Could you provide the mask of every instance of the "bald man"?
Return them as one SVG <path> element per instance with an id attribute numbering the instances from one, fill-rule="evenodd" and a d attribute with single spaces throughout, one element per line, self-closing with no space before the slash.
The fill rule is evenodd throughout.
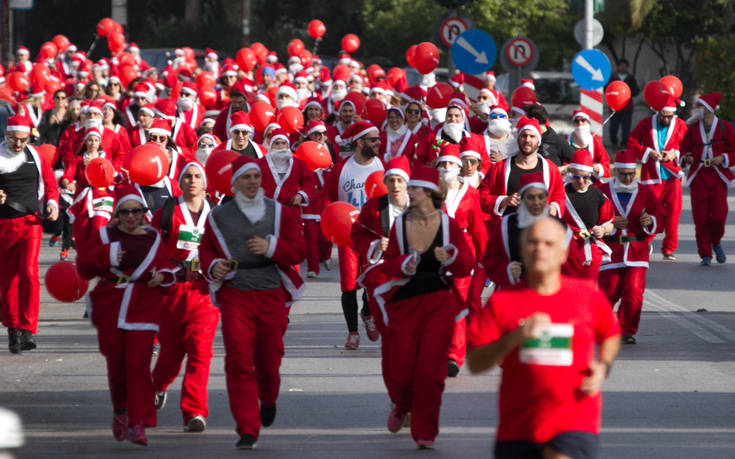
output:
<path id="1" fill-rule="evenodd" d="M 495 458 L 598 458 L 602 402 L 600 390 L 620 347 L 620 330 L 607 298 L 592 281 L 565 277 L 560 273 L 567 256 L 568 245 L 564 226 L 556 219 L 544 218 L 534 223 L 522 233 L 520 244 L 523 264 L 526 268 L 526 277 L 520 284 L 495 292 L 468 331 L 468 364 L 472 373 L 485 371 L 499 364 L 503 369 L 499 395 L 499 422 L 495 447 Z M 595 358 L 595 345 L 600 347 Z"/>

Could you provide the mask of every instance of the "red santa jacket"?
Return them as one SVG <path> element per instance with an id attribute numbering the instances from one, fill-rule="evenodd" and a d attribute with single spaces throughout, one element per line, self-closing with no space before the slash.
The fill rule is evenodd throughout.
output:
<path id="1" fill-rule="evenodd" d="M 129 244 L 132 238 L 141 237 L 126 234 L 115 228 L 109 229 L 104 225 L 93 237 L 86 249 L 78 253 L 77 268 L 81 276 L 86 279 L 101 278 L 94 290 L 89 294 L 88 312 L 92 322 L 106 309 L 119 307 L 117 328 L 128 330 L 144 330 L 157 332 L 162 317 L 167 289 L 174 281 L 173 273 L 175 268 L 170 261 L 159 232 L 149 226 L 144 226 L 145 231 L 155 239 L 140 265 L 123 270 L 119 270 L 118 255 L 123 251 L 123 259 L 132 250 Z M 146 283 L 151 279 L 153 268 L 164 275 L 164 281 L 159 287 L 149 288 Z"/>
<path id="2" fill-rule="evenodd" d="M 411 133 L 411 131 L 407 129 L 403 136 L 402 136 L 396 140 L 397 150 L 392 152 L 388 140 L 387 131 L 380 131 L 380 155 L 386 162 L 395 157 L 404 155 L 408 157 L 411 163 L 413 163 L 415 155 L 416 146 L 419 142 L 419 139 Z"/>
<path id="3" fill-rule="evenodd" d="M 147 143 L 147 133 L 145 129 L 139 124 L 135 124 L 130 127 L 128 132 L 130 140 L 131 146 L 133 148 L 143 144 Z"/>
<path id="4" fill-rule="evenodd" d="M 324 174 L 324 186 L 322 190 L 322 193 L 325 205 L 330 202 L 334 202 L 339 201 L 339 196 L 340 176 L 347 162 L 353 156 L 351 155 L 344 158 L 327 169 Z M 384 170 L 385 164 L 379 157 L 378 159 L 382 164 Z"/>
<path id="5" fill-rule="evenodd" d="M 229 102 L 225 105 L 224 105 L 217 117 L 216 116 L 215 123 L 213 129 L 213 134 L 222 140 L 229 139 L 229 132 L 231 125 L 230 114 L 231 106 Z"/>
<path id="6" fill-rule="evenodd" d="M 485 220 L 482 211 L 479 196 L 479 192 L 473 187 L 466 183 L 461 185 L 455 198 L 452 202 L 445 200 L 443 205 L 443 209 L 449 216 L 453 218 L 463 231 L 467 244 L 472 251 L 473 258 L 478 259 L 484 254 L 486 248 L 488 236 L 485 226 Z"/>
<path id="7" fill-rule="evenodd" d="M 104 226 L 108 224 L 111 218 L 115 202 L 114 188 L 112 186 L 107 188 L 99 188 L 87 187 L 79 190 L 71 206 L 66 210 L 69 220 L 72 225 L 72 232 L 78 253 L 85 251 L 87 246 L 93 239 L 95 234 Z"/>
<path id="8" fill-rule="evenodd" d="M 716 173 L 728 188 L 735 184 L 735 177 L 729 167 L 735 163 L 735 130 L 730 123 L 716 117 L 707 133 L 701 120 L 689 127 L 681 143 L 680 148 L 682 155 L 691 155 L 694 160 L 688 171 L 686 182 L 687 186 L 691 185 L 699 173 Z M 720 166 L 709 165 L 708 160 L 724 154 L 726 159 Z"/>
<path id="9" fill-rule="evenodd" d="M 390 221 L 390 207 L 389 198 L 388 194 L 371 198 L 363 206 L 356 222 L 352 225 L 351 234 L 352 247 L 358 254 L 361 260 L 360 265 L 368 264 L 372 265 L 378 262 L 382 257 L 382 250 L 380 246 L 381 237 L 388 237 L 391 228 Z"/>
<path id="10" fill-rule="evenodd" d="M 417 124 L 413 129 L 410 129 L 412 133 L 419 141 L 419 142 L 423 142 L 425 138 L 431 134 L 431 129 L 428 127 L 427 122 L 422 121 Z"/>
<path id="11" fill-rule="evenodd" d="M 384 254 L 384 261 L 381 266 L 379 275 L 375 279 L 375 288 L 369 287 L 381 311 L 384 323 L 388 326 L 391 313 L 389 301 L 396 291 L 411 280 L 411 276 L 403 270 L 412 256 L 409 244 L 404 235 L 404 226 L 407 213 L 403 213 L 395 222 L 389 236 L 390 242 Z M 458 296 L 455 313 L 457 321 L 466 316 L 467 310 L 453 284 L 452 279 L 465 277 L 470 275 L 475 262 L 462 230 L 453 219 L 445 213 L 441 213 L 441 222 L 439 227 L 442 239 L 442 247 L 450 253 L 450 259 L 441 264 L 440 271 L 442 278 Z"/>
<path id="12" fill-rule="evenodd" d="M 198 139 L 195 131 L 187 124 L 178 119 L 174 119 L 174 123 L 172 129 L 172 137 L 178 146 L 182 148 L 194 152 L 197 148 L 197 141 Z"/>
<path id="13" fill-rule="evenodd" d="M 114 127 L 113 131 L 117 134 L 118 140 L 120 147 L 120 152 L 116 159 L 119 163 L 120 168 L 125 161 L 128 154 L 132 151 L 132 147 L 129 134 L 127 130 L 123 126 L 118 124 Z M 119 170 L 118 164 L 115 164 L 117 170 Z"/>
<path id="14" fill-rule="evenodd" d="M 316 193 L 313 199 L 311 199 L 308 205 L 302 208 L 302 220 L 314 220 L 318 222 L 321 220 L 321 214 L 325 206 L 325 197 L 323 193 L 324 181 L 322 174 L 323 174 L 323 170 L 316 171 L 312 171 L 311 174 L 316 187 Z"/>
<path id="15" fill-rule="evenodd" d="M 516 284 L 520 281 L 512 276 L 510 268 L 510 263 L 514 261 L 520 261 L 519 247 L 518 247 L 520 231 L 517 226 L 517 213 L 514 212 L 502 217 L 502 219 L 496 222 L 488 222 L 486 226 L 489 235 L 486 250 L 483 255 L 481 264 L 489 279 L 499 287 L 505 287 Z"/>
<path id="16" fill-rule="evenodd" d="M 442 139 L 443 127 L 439 127 L 436 131 L 428 135 L 423 141 L 418 144 L 415 155 L 417 161 L 421 164 L 432 165 L 434 161 L 438 158 L 439 147 L 439 143 Z M 479 153 L 482 157 L 481 161 L 480 172 L 483 177 L 487 174 L 492 164 L 489 156 L 486 150 L 483 137 L 465 130 L 459 143 L 461 152 L 470 150 Z"/>
<path id="17" fill-rule="evenodd" d="M 179 196 L 174 207 L 170 222 L 165 222 L 168 229 L 164 238 L 165 247 L 171 260 L 175 262 L 180 261 L 190 261 L 198 257 L 198 247 L 204 233 L 206 221 L 209 213 L 211 209 L 208 201 L 204 200 L 202 210 L 196 223 L 194 222 L 190 211 L 184 201 L 183 196 Z M 162 229 L 162 220 L 164 207 L 155 212 L 151 225 L 160 230 Z"/>
<path id="18" fill-rule="evenodd" d="M 288 205 L 296 194 L 302 195 L 303 201 L 301 207 L 307 207 L 317 196 L 317 185 L 314 181 L 313 173 L 303 161 L 297 158 L 291 158 L 290 165 L 283 178 L 280 178 L 279 174 L 274 171 L 274 164 L 270 155 L 266 155 L 256 160 L 260 167 L 262 176 L 262 187 L 266 197 L 273 199 L 284 205 Z"/>
<path id="19" fill-rule="evenodd" d="M 306 286 L 294 266 L 302 262 L 306 256 L 306 246 L 301 225 L 295 211 L 276 202 L 275 209 L 275 233 L 269 239 L 269 248 L 266 256 L 270 258 L 277 264 L 283 288 L 287 295 L 286 307 L 289 307 L 300 298 L 304 291 Z M 205 227 L 205 232 L 199 247 L 199 255 L 203 274 L 209 283 L 211 291 L 217 291 L 223 284 L 234 277 L 234 273 L 228 273 L 222 281 L 218 281 L 211 277 L 211 270 L 215 263 L 232 259 L 231 253 L 213 217 L 214 212 L 240 212 L 235 201 L 233 200 L 214 209 L 208 216 Z"/>
<path id="20" fill-rule="evenodd" d="M 593 173 L 595 178 L 600 179 L 604 177 L 610 177 L 610 161 L 609 156 L 599 136 L 593 135 L 593 144 L 585 148 L 591 153 L 593 162 Z M 576 150 L 580 150 L 572 142 L 572 137 L 570 134 L 567 138 L 568 143 Z"/>
<path id="21" fill-rule="evenodd" d="M 483 210 L 493 218 L 498 219 L 503 216 L 505 208 L 500 206 L 507 193 L 507 183 L 511 169 L 511 162 L 516 157 L 509 157 L 502 161 L 495 163 L 481 183 L 478 189 Z M 558 168 L 550 161 L 537 154 L 538 161 L 542 161 L 542 170 L 544 182 L 549 190 L 548 197 L 549 205 L 556 208 L 559 218 L 563 213 L 565 205 L 565 195 L 562 178 Z"/>
<path id="22" fill-rule="evenodd" d="M 679 165 L 679 159 L 680 143 L 686 133 L 687 127 L 684 121 L 675 116 L 667 132 L 665 144 L 659 146 L 657 113 L 640 121 L 631 133 L 627 142 L 627 149 L 635 152 L 636 156 L 642 163 L 640 179 L 641 184 L 648 185 L 661 183 L 659 164 L 664 167 L 677 178 L 683 178 L 683 173 Z M 676 154 L 676 159 L 664 162 L 658 161 L 649 157 L 652 150 L 661 152 L 665 150 L 672 151 Z"/>
<path id="23" fill-rule="evenodd" d="M 650 244 L 656 233 L 663 231 L 663 219 L 666 212 L 654 193 L 644 186 L 638 186 L 631 196 L 627 205 L 623 207 L 614 188 L 617 179 L 613 179 L 606 183 L 601 183 L 597 186 L 613 204 L 615 216 L 622 216 L 628 218 L 628 227 L 622 230 L 615 228 L 605 241 L 612 251 L 610 262 L 601 264 L 600 271 L 628 267 L 649 267 Z M 644 211 L 650 216 L 653 222 L 650 228 L 642 227 L 639 221 Z M 628 242 L 615 242 L 610 239 L 623 236 L 642 237 L 644 239 Z"/>
<path id="24" fill-rule="evenodd" d="M 198 128 L 202 121 L 204 117 L 205 109 L 202 105 L 197 103 L 193 106 L 191 110 L 179 113 L 179 118 L 182 122 L 190 127 L 194 132 Z"/>
<path id="25" fill-rule="evenodd" d="M 118 135 L 115 131 L 109 128 L 102 128 L 102 137 L 99 149 L 105 152 L 107 156 L 111 161 L 118 171 L 121 168 L 127 153 L 122 149 Z M 85 130 L 80 128 L 74 132 L 68 143 L 63 150 L 58 151 L 65 167 L 69 165 L 72 159 L 76 154 L 83 143 Z"/>

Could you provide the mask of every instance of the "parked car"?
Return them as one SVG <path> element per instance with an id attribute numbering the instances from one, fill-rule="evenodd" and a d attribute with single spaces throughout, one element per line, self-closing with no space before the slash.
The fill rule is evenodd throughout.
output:
<path id="1" fill-rule="evenodd" d="M 535 71 L 530 73 L 530 76 L 533 80 L 539 102 L 543 104 L 548 114 L 552 126 L 558 133 L 567 134 L 573 130 L 573 126 L 571 118 L 574 111 L 580 108 L 580 88 L 569 72 L 544 71 Z"/>

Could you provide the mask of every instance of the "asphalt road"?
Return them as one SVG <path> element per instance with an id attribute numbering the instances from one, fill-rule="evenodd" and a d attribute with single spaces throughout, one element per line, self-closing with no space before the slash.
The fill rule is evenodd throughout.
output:
<path id="1" fill-rule="evenodd" d="M 294 307 L 286 337 L 286 353 L 282 367 L 282 385 L 275 425 L 262 431 L 257 450 L 248 453 L 234 449 L 237 438 L 227 402 L 222 341 L 218 332 L 210 379 L 208 432 L 201 434 L 183 433 L 178 405 L 179 381 L 171 387 L 167 406 L 159 413 L 159 427 L 148 431 L 149 447 L 114 442 L 110 431 L 111 413 L 104 361 L 97 349 L 96 332 L 82 316 L 84 305 L 55 303 L 44 291 L 37 350 L 13 357 L 0 347 L 0 404 L 21 414 L 27 445 L 15 453 L 21 458 L 230 457 L 249 455 L 264 458 L 372 458 L 379 457 L 490 458 L 497 417 L 496 404 L 499 370 L 480 376 L 469 376 L 464 368 L 457 379 L 448 379 L 441 412 L 441 431 L 434 451 L 418 451 L 406 430 L 392 435 L 384 428 L 390 405 L 381 379 L 379 346 L 364 337 L 359 351 L 343 350 L 346 331 L 340 308 L 337 275 L 334 270 L 309 283 L 305 299 Z M 728 225 L 725 246 L 732 263 L 704 268 L 698 265 L 688 196 L 685 197 L 680 234 L 681 242 L 677 262 L 663 262 L 657 250 L 653 257 L 638 344 L 624 347 L 609 379 L 604 386 L 604 408 L 602 434 L 602 458 L 735 458 L 735 302 L 733 295 L 735 272 L 735 227 Z M 58 250 L 44 245 L 41 257 L 42 271 L 58 259 Z M 730 206 L 735 208 L 735 198 L 731 194 Z"/>

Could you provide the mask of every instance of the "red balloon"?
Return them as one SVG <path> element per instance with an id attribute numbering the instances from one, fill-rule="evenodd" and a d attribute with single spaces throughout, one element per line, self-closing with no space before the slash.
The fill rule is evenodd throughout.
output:
<path id="1" fill-rule="evenodd" d="M 208 185 L 222 194 L 233 196 L 231 182 L 233 173 L 232 164 L 240 155 L 236 152 L 229 150 L 219 150 L 211 153 L 207 159 L 205 166 L 205 171 L 207 178 Z"/>
<path id="2" fill-rule="evenodd" d="M 262 65 L 265 63 L 265 59 L 268 53 L 267 49 L 261 42 L 255 42 L 250 45 L 250 48 L 255 54 L 259 64 Z"/>
<path id="3" fill-rule="evenodd" d="M 439 50 L 432 42 L 423 42 L 416 46 L 413 57 L 416 70 L 422 74 L 427 74 L 432 72 L 439 65 Z"/>
<path id="4" fill-rule="evenodd" d="M 257 58 L 254 52 L 249 48 L 241 48 L 236 55 L 236 61 L 241 70 L 248 72 L 254 68 L 257 63 Z"/>
<path id="5" fill-rule="evenodd" d="M 631 92 L 629 86 L 624 82 L 620 80 L 617 80 L 610 83 L 605 90 L 605 99 L 609 107 L 614 111 L 618 111 L 623 109 L 627 105 L 631 98 Z"/>
<path id="6" fill-rule="evenodd" d="M 334 81 L 341 80 L 345 82 L 350 78 L 351 72 L 350 67 L 345 64 L 339 64 L 335 66 L 332 72 L 332 76 Z"/>
<path id="7" fill-rule="evenodd" d="M 321 215 L 321 221 L 320 225 L 323 233 L 328 240 L 341 246 L 351 246 L 351 239 L 350 235 L 352 226 L 359 216 L 359 211 L 347 202 L 337 201 L 329 204 L 324 210 Z"/>
<path id="8" fill-rule="evenodd" d="M 380 66 L 376 64 L 371 64 L 366 68 L 368 78 L 371 82 L 375 81 L 377 78 L 386 76 L 384 69 Z"/>
<path id="9" fill-rule="evenodd" d="M 290 134 L 292 134 L 300 130 L 303 126 L 304 121 L 302 112 L 296 107 L 288 106 L 279 110 L 276 116 L 276 122 Z"/>
<path id="10" fill-rule="evenodd" d="M 388 190 L 384 182 L 384 170 L 379 170 L 372 173 L 368 176 L 366 180 L 364 189 L 368 198 L 372 198 L 382 196 L 388 194 Z"/>
<path id="11" fill-rule="evenodd" d="M 295 39 L 290 40 L 288 44 L 287 49 L 289 56 L 298 56 L 301 51 L 305 49 L 305 45 L 304 45 L 303 41 L 297 38 L 293 38 Z"/>
<path id="12" fill-rule="evenodd" d="M 304 161 L 310 170 L 314 171 L 328 167 L 332 164 L 332 159 L 329 151 L 326 146 L 314 141 L 306 141 L 301 143 L 294 153 L 294 157 Z"/>
<path id="13" fill-rule="evenodd" d="M 16 103 L 12 90 L 8 87 L 6 86 L 2 86 L 4 87 L 0 87 L 0 99 L 5 100 L 11 103 L 12 104 Z"/>
<path id="14" fill-rule="evenodd" d="M 216 79 L 212 73 L 208 72 L 201 72 L 196 78 L 195 82 L 199 89 L 207 87 L 214 87 L 216 83 Z"/>
<path id="15" fill-rule="evenodd" d="M 121 24 L 117 23 L 118 22 L 113 22 L 112 28 L 108 34 L 108 36 L 115 33 L 124 34 L 124 30 Z"/>
<path id="16" fill-rule="evenodd" d="M 213 86 L 207 86 L 199 89 L 199 99 L 202 105 L 207 109 L 217 102 L 217 94 Z"/>
<path id="17" fill-rule="evenodd" d="M 43 59 L 50 59 L 55 58 L 59 51 L 59 49 L 55 43 L 49 41 L 44 43 L 43 43 L 40 49 L 39 53 Z"/>
<path id="18" fill-rule="evenodd" d="M 358 36 L 354 34 L 347 34 L 342 38 L 341 43 L 341 47 L 345 52 L 350 53 L 356 52 L 360 46 L 360 40 Z"/>
<path id="19" fill-rule="evenodd" d="M 414 58 L 415 52 L 417 45 L 411 45 L 407 50 L 405 56 L 406 61 L 410 67 L 415 67 L 415 62 Z"/>
<path id="20" fill-rule="evenodd" d="M 12 72 L 6 79 L 8 86 L 15 91 L 20 92 L 25 92 L 30 84 L 29 78 L 22 72 Z"/>
<path id="21" fill-rule="evenodd" d="M 644 89 L 644 99 L 650 107 L 657 111 L 663 108 L 671 95 L 667 87 L 661 81 L 653 80 L 646 85 Z"/>
<path id="22" fill-rule="evenodd" d="M 0 77 L 4 76 L 5 74 L 5 69 L 0 63 Z"/>
<path id="23" fill-rule="evenodd" d="M 315 20 L 310 21 L 308 25 L 307 29 L 309 36 L 313 39 L 320 39 L 324 36 L 326 32 L 326 28 L 323 22 L 317 19 L 313 19 Z"/>
<path id="24" fill-rule="evenodd" d="M 39 83 L 41 86 L 45 86 L 49 79 L 50 71 L 46 65 L 42 63 L 35 63 L 31 71 L 31 75 L 32 79 Z"/>
<path id="25" fill-rule="evenodd" d="M 664 84 L 672 95 L 676 98 L 680 98 L 683 92 L 683 85 L 680 79 L 673 75 L 669 75 L 662 77 L 659 81 Z"/>
<path id="26" fill-rule="evenodd" d="M 168 173 L 170 164 L 168 156 L 164 150 L 158 145 L 154 143 L 147 143 L 135 147 L 127 157 L 123 167 L 128 171 L 130 179 L 134 182 L 146 186 L 150 186 L 159 182 Z"/>
<path id="27" fill-rule="evenodd" d="M 125 36 L 121 33 L 114 33 L 107 36 L 108 45 L 108 49 L 112 52 L 116 52 L 122 50 L 125 45 Z"/>
<path id="28" fill-rule="evenodd" d="M 52 167 L 57 161 L 59 157 L 59 153 L 57 148 L 53 145 L 49 144 L 43 144 L 35 147 L 38 154 Z"/>
<path id="29" fill-rule="evenodd" d="M 537 98 L 536 94 L 533 90 L 529 88 L 524 86 L 520 86 L 512 93 L 511 100 L 511 105 L 516 107 L 523 108 L 529 105 L 533 105 L 537 103 Z"/>
<path id="30" fill-rule="evenodd" d="M 387 76 L 387 80 L 391 86 L 395 86 L 396 84 L 401 78 L 407 76 L 404 70 L 398 67 L 393 67 L 388 71 Z"/>
<path id="31" fill-rule="evenodd" d="M 195 60 L 195 53 L 193 49 L 193 48 L 186 46 L 188 47 L 183 47 L 181 48 L 184 53 L 184 56 L 186 60 Z"/>
<path id="32" fill-rule="evenodd" d="M 310 67 L 312 63 L 313 57 L 312 53 L 308 50 L 304 48 L 298 55 L 301 61 L 302 67 L 303 65 L 305 69 L 306 68 Z"/>
<path id="33" fill-rule="evenodd" d="M 258 131 L 264 131 L 267 126 L 274 121 L 276 110 L 266 102 L 259 101 L 252 104 L 248 115 L 253 126 Z"/>
<path id="34" fill-rule="evenodd" d="M 70 43 L 69 39 L 65 36 L 60 34 L 53 36 L 52 42 L 57 46 L 57 49 L 62 50 L 66 49 L 70 44 Z"/>
<path id="35" fill-rule="evenodd" d="M 114 167 L 110 161 L 105 158 L 96 158 L 90 161 L 85 168 L 85 176 L 88 182 L 92 187 L 99 188 L 105 188 L 113 183 L 115 172 Z"/>
<path id="36" fill-rule="evenodd" d="M 386 118 L 386 109 L 384 103 L 377 99 L 369 99 L 364 103 L 363 109 L 361 113 L 361 117 L 366 120 L 377 126 L 381 126 Z"/>
<path id="37" fill-rule="evenodd" d="M 96 30 L 99 37 L 107 37 L 115 28 L 116 22 L 112 19 L 108 17 L 102 19 L 98 22 Z"/>
<path id="38" fill-rule="evenodd" d="M 345 96 L 344 100 L 350 101 L 354 104 L 355 108 L 355 113 L 358 114 L 362 113 L 366 100 L 365 96 L 361 92 L 351 91 Z"/>
<path id="39" fill-rule="evenodd" d="M 127 52 L 123 52 L 125 53 L 122 53 L 117 57 L 118 59 L 119 66 L 132 66 L 136 65 L 136 61 L 134 57 L 131 53 Z"/>
<path id="40" fill-rule="evenodd" d="M 44 278 L 46 288 L 50 295 L 57 300 L 63 302 L 73 302 L 83 297 L 87 290 L 88 286 L 88 281 L 82 279 L 78 273 L 74 263 L 69 261 L 60 261 L 49 267 Z"/>
<path id="41" fill-rule="evenodd" d="M 59 79 L 53 75 L 50 75 L 47 80 L 44 86 L 45 91 L 50 94 L 54 94 L 57 90 L 62 89 L 63 85 Z"/>
<path id="42" fill-rule="evenodd" d="M 138 78 L 139 74 L 138 73 L 133 66 L 127 65 L 122 67 L 121 66 L 119 73 L 119 77 L 124 88 L 128 88 L 131 82 Z"/>
<path id="43" fill-rule="evenodd" d="M 427 94 L 427 105 L 430 107 L 435 109 L 447 107 L 451 99 L 454 92 L 453 88 L 448 83 L 440 82 L 428 89 Z"/>

